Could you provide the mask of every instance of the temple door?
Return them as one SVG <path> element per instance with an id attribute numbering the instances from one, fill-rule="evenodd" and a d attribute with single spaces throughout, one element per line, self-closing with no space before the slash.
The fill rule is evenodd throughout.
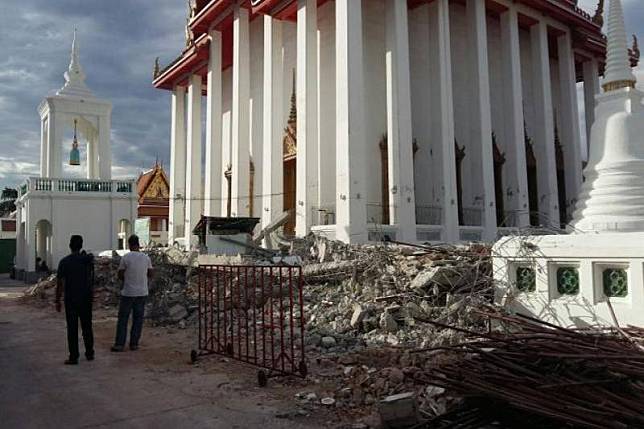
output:
<path id="1" fill-rule="evenodd" d="M 227 186 L 227 196 L 226 215 L 227 217 L 231 217 L 232 202 L 232 167 L 230 164 L 224 174 L 226 180 Z"/>
<path id="2" fill-rule="evenodd" d="M 295 156 L 284 160 L 283 184 L 284 194 L 284 211 L 288 211 L 289 215 L 288 219 L 284 227 L 284 233 L 288 236 L 293 236 L 295 233 L 295 220 L 296 198 L 296 165 L 297 161 Z"/>
<path id="3" fill-rule="evenodd" d="M 493 143 L 494 171 L 495 198 L 497 222 L 497 226 L 501 227 L 506 226 L 507 220 L 505 218 L 504 201 L 503 170 L 503 166 L 506 160 L 505 155 L 500 150 L 496 143 Z M 493 134 L 493 141 L 497 140 Z"/>
<path id="4" fill-rule="evenodd" d="M 564 228 L 568 221 L 567 208 L 566 183 L 565 182 L 565 167 L 563 150 L 557 137 L 555 142 L 556 158 L 557 181 L 558 187 L 558 198 L 560 221 L 561 228 Z"/>
<path id="5" fill-rule="evenodd" d="M 535 226 L 539 226 L 539 206 L 538 187 L 537 168 L 537 164 L 532 145 L 527 141 L 525 145 L 528 182 L 529 211 L 530 213 L 530 225 Z"/>
<path id="6" fill-rule="evenodd" d="M 457 193 L 458 217 L 459 225 L 463 226 L 464 222 L 464 213 L 462 197 L 463 192 L 462 191 L 462 162 L 465 157 L 465 147 L 459 147 L 458 143 L 455 140 L 456 167 Z"/>
<path id="7" fill-rule="evenodd" d="M 382 138 L 379 144 L 381 160 L 381 185 L 382 217 L 382 224 L 386 225 L 390 223 L 389 214 L 389 188 L 388 165 L 388 141 L 386 133 Z"/>

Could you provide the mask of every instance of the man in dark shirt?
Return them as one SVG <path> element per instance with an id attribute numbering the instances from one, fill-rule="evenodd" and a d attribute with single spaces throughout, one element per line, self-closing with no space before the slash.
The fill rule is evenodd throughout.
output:
<path id="1" fill-rule="evenodd" d="M 69 357 L 64 364 L 71 365 L 78 364 L 79 353 L 78 340 L 78 318 L 80 320 L 85 349 L 86 360 L 94 360 L 92 321 L 92 310 L 93 292 L 92 288 L 93 266 L 93 255 L 82 252 L 83 240 L 80 235 L 73 235 L 70 240 L 70 248 L 72 253 L 61 260 L 59 264 L 57 274 L 56 305 L 57 312 L 61 311 L 60 297 L 64 288 L 64 299 L 67 328 L 67 335 L 69 351 Z"/>

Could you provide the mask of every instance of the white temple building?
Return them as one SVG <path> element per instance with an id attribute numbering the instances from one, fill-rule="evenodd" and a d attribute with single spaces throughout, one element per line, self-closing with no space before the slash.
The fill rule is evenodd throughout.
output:
<path id="1" fill-rule="evenodd" d="M 569 230 L 571 234 L 559 235 L 507 237 L 496 243 L 493 250 L 495 277 L 499 282 L 497 301 L 512 310 L 565 326 L 584 327 L 598 325 L 644 326 L 644 255 L 642 248 L 644 237 L 644 93 L 635 88 L 636 79 L 631 69 L 621 0 L 611 0 L 607 23 L 608 49 L 602 93 L 596 96 L 595 120 L 591 130 L 588 165 L 584 171 L 585 180 L 581 188 Z"/>
<path id="2" fill-rule="evenodd" d="M 64 75 L 65 85 L 53 95 L 45 98 L 38 108 L 41 120 L 41 140 L 40 177 L 29 177 L 20 188 L 17 202 L 17 235 L 16 268 L 28 281 L 35 270 L 36 257 L 44 260 L 50 268 L 55 268 L 61 258 L 69 253 L 69 241 L 71 234 L 83 235 L 85 249 L 94 251 L 117 249 L 118 239 L 131 230 L 137 212 L 137 196 L 133 180 L 111 180 L 111 170 L 112 164 L 110 134 L 111 124 L 111 103 L 96 97 L 85 84 L 85 75 L 80 65 L 78 44 L 74 33 L 70 65 Z M 79 143 L 85 143 L 85 161 L 86 179 L 77 178 L 65 173 L 62 165 L 67 162 L 76 168 L 81 165 Z M 73 141 L 69 148 L 64 147 L 66 133 L 73 131 Z"/>
<path id="3" fill-rule="evenodd" d="M 364 242 L 389 238 L 402 241 L 490 241 L 512 229 L 529 226 L 559 227 L 569 222 L 582 181 L 582 150 L 576 84 L 583 81 L 588 137 L 605 56 L 602 5 L 592 17 L 569 0 L 195 0 L 186 28 L 187 46 L 181 55 L 162 71 L 156 66 L 154 85 L 172 92 L 170 243 L 189 234 L 201 215 L 261 217 L 265 226 L 286 210 L 294 215 L 284 229 L 301 237 L 311 231 L 348 242 Z"/>

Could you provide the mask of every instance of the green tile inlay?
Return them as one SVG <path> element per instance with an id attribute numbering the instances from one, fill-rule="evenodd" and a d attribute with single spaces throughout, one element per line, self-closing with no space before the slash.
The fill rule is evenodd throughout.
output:
<path id="1" fill-rule="evenodd" d="M 563 295 L 575 295 L 579 293 L 579 273 L 577 267 L 560 267 L 557 271 L 557 288 L 559 293 Z"/>
<path id="2" fill-rule="evenodd" d="M 626 269 L 614 268 L 604 269 L 602 276 L 603 278 L 603 286 L 604 294 L 608 297 L 624 297 L 628 295 L 628 281 Z"/>
<path id="3" fill-rule="evenodd" d="M 529 267 L 517 267 L 516 272 L 516 285 L 517 289 L 521 292 L 534 292 L 536 289 L 536 274 L 534 269 Z"/>

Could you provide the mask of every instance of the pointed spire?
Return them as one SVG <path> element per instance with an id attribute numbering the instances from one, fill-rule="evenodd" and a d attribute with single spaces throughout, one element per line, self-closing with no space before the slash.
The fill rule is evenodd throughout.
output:
<path id="1" fill-rule="evenodd" d="M 75 28 L 72 43 L 70 61 L 67 71 L 64 73 L 65 83 L 62 89 L 57 92 L 58 95 L 63 95 L 87 98 L 88 97 L 93 97 L 92 92 L 86 87 L 85 80 L 86 76 L 84 73 L 80 64 L 79 45 L 77 39 L 77 31 Z"/>
<path id="2" fill-rule="evenodd" d="M 610 0 L 607 28 L 607 56 L 605 77 L 603 87 L 606 92 L 613 91 L 622 88 L 635 86 L 636 79 L 631 70 L 629 57 L 622 5 L 621 0 Z"/>
<path id="3" fill-rule="evenodd" d="M 79 55 L 79 48 L 77 40 L 77 29 L 74 29 L 74 32 L 72 44 L 71 58 L 69 66 L 67 71 L 64 75 L 66 82 L 68 83 L 85 82 L 85 75 L 80 64 Z"/>

